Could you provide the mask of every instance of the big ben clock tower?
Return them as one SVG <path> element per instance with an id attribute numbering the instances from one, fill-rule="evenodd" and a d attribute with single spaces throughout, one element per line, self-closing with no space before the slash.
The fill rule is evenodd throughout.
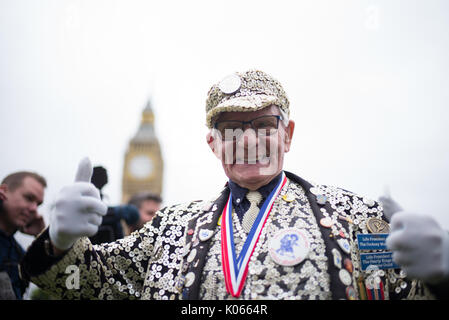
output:
<path id="1" fill-rule="evenodd" d="M 135 135 L 130 141 L 125 157 L 122 184 L 122 202 L 126 203 L 132 195 L 141 192 L 148 191 L 160 195 L 162 191 L 163 163 L 159 142 L 155 134 L 154 127 L 154 116 L 150 101 L 149 101 L 143 111 L 140 125 Z"/>

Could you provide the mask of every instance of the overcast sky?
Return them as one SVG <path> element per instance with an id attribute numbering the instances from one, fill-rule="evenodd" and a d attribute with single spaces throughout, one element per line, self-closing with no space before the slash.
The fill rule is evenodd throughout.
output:
<path id="1" fill-rule="evenodd" d="M 48 223 L 49 206 L 59 189 L 73 181 L 78 162 L 83 156 L 89 156 L 94 165 L 103 165 L 109 170 L 109 183 L 104 190 L 113 205 L 120 202 L 123 159 L 129 140 L 136 132 L 146 100 L 151 96 L 165 166 L 163 196 L 165 205 L 213 197 L 226 181 L 219 162 L 208 149 L 205 138 L 205 99 L 210 86 L 230 73 L 256 68 L 269 72 L 282 83 L 290 99 L 292 119 L 297 123 L 291 152 L 286 156 L 285 169 L 314 182 L 337 186 L 376 199 L 389 187 L 391 193 L 405 208 L 434 216 L 445 228 L 449 229 L 449 210 L 446 203 L 449 191 L 449 1 L 425 0 L 257 1 L 214 0 L 192 1 L 0 0 L 0 179 L 17 170 L 37 171 L 46 177 L 49 184 L 41 211 Z"/>

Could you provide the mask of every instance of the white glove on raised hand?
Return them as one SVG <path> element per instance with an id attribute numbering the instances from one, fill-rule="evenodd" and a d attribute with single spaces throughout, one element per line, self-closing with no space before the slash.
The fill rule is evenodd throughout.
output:
<path id="1" fill-rule="evenodd" d="M 68 249 L 80 238 L 84 236 L 92 236 L 96 234 L 99 226 L 102 222 L 102 218 L 107 212 L 107 207 L 101 200 L 99 191 L 90 181 L 93 170 L 91 162 L 88 158 L 84 158 L 79 164 L 74 184 L 64 187 L 59 193 L 52 207 L 50 219 L 49 235 L 52 243 L 57 249 L 64 250 Z"/>
<path id="2" fill-rule="evenodd" d="M 393 260 L 406 272 L 409 277 L 419 279 L 431 284 L 436 284 L 449 278 L 449 233 L 441 228 L 437 221 L 428 215 L 412 213 L 407 211 L 403 211 L 397 202 L 396 202 L 388 196 L 378 199 L 382 203 L 386 214 L 390 220 L 391 232 L 386 240 L 386 244 L 389 249 L 393 251 Z"/>

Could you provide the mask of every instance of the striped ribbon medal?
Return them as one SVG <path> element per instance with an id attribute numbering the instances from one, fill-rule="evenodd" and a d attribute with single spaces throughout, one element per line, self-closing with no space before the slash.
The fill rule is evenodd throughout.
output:
<path id="1" fill-rule="evenodd" d="M 270 213 L 274 202 L 280 191 L 288 180 L 283 172 L 282 177 L 277 185 L 270 194 L 263 204 L 245 242 L 243 247 L 238 257 L 236 256 L 232 223 L 232 194 L 230 193 L 229 198 L 223 210 L 221 221 L 221 235 L 222 263 L 226 287 L 228 293 L 235 297 L 239 297 L 243 288 L 247 274 L 249 261 L 252 255 L 260 236 L 261 232 Z"/>

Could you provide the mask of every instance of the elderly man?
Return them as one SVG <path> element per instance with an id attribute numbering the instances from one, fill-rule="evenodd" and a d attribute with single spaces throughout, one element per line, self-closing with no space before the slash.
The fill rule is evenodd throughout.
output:
<path id="1" fill-rule="evenodd" d="M 208 201 L 199 201 L 162 208 L 150 223 L 124 239 L 111 243 L 93 246 L 86 237 L 95 232 L 106 209 L 90 184 L 89 161 L 85 160 L 80 164 L 75 185 L 64 188 L 55 204 L 49 229 L 34 242 L 24 260 L 22 272 L 36 284 L 65 298 L 122 299 L 333 299 L 367 299 L 430 298 L 432 294 L 424 283 L 416 279 L 408 279 L 393 261 L 391 253 L 384 248 L 386 233 L 390 230 L 380 205 L 374 201 L 338 188 L 312 184 L 293 174 L 283 170 L 283 158 L 290 148 L 294 130 L 294 122 L 289 119 L 289 102 L 280 83 L 264 72 L 252 70 L 228 76 L 210 89 L 206 103 L 206 124 L 211 129 L 207 136 L 207 143 L 221 162 L 229 181 L 218 196 Z M 72 265 L 79 266 L 80 285 L 78 289 L 66 289 L 68 275 L 65 270 Z"/>

